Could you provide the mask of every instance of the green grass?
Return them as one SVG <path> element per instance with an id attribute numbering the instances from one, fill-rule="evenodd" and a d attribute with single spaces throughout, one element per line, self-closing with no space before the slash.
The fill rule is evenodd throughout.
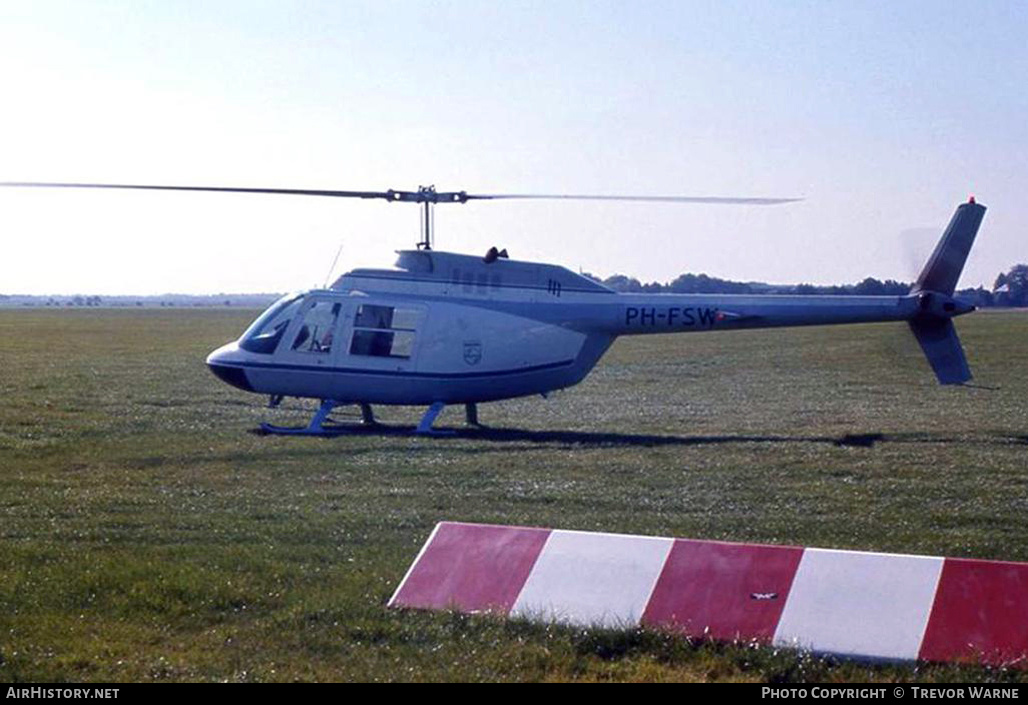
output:
<path id="1" fill-rule="evenodd" d="M 1028 313 L 978 313 L 958 322 L 978 383 L 1000 389 L 939 388 L 903 326 L 882 325 L 623 339 L 582 385 L 557 395 L 482 406 L 481 421 L 501 430 L 440 440 L 376 434 L 329 439 L 261 436 L 251 432 L 262 418 L 299 423 L 310 407 L 295 401 L 269 412 L 261 398 L 233 390 L 211 376 L 202 363 L 207 352 L 237 335 L 256 312 L 193 310 L 6 311 L 0 318 L 0 681 L 289 680 L 1025 680 L 1025 671 L 948 666 L 888 667 L 836 662 L 768 648 L 694 643 L 659 632 L 584 630 L 481 617 L 389 610 L 384 605 L 435 523 L 443 519 L 672 536 L 1028 561 L 1024 516 L 1028 505 Z M 382 408 L 385 422 L 413 424 L 420 410 Z M 457 409 L 444 412 L 442 424 L 461 422 Z"/>

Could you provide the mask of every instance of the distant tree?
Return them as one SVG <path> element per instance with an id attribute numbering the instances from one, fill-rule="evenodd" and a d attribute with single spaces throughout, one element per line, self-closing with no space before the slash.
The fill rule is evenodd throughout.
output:
<path id="1" fill-rule="evenodd" d="M 749 284 L 729 281 L 711 277 L 705 274 L 696 275 L 692 274 L 682 274 L 668 285 L 668 289 L 674 293 L 714 293 L 741 294 L 752 293 Z"/>
<path id="2" fill-rule="evenodd" d="M 997 278 L 996 285 L 997 294 L 996 301 L 997 305 L 1021 307 L 1028 306 L 1028 264 L 1016 264 L 1006 274 L 1002 274 Z"/>
<path id="3" fill-rule="evenodd" d="M 861 295 L 866 295 L 873 296 L 884 295 L 884 286 L 882 282 L 872 277 L 868 277 L 856 285 L 853 290 L 854 294 Z"/>
<path id="4" fill-rule="evenodd" d="M 886 295 L 902 296 L 908 294 L 912 288 L 912 284 L 890 280 L 885 281 L 883 285 Z"/>
<path id="5" fill-rule="evenodd" d="M 633 293 L 642 291 L 642 285 L 637 279 L 628 277 L 626 275 L 616 274 L 603 281 L 605 285 L 619 292 L 631 292 Z"/>
<path id="6" fill-rule="evenodd" d="M 990 291 L 980 286 L 977 288 L 967 288 L 956 292 L 957 297 L 980 308 L 985 307 L 989 307 L 995 305 L 995 295 Z"/>

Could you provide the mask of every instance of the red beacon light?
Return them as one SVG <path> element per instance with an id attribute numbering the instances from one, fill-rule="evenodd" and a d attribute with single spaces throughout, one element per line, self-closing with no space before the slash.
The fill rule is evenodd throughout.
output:
<path id="1" fill-rule="evenodd" d="M 975 196 L 972 193 L 969 197 L 969 204 L 975 204 L 976 202 Z"/>

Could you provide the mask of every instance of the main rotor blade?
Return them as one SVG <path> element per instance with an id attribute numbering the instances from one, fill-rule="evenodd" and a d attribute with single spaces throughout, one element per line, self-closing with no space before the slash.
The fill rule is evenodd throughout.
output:
<path id="1" fill-rule="evenodd" d="M 247 187 L 222 187 L 122 184 L 79 183 L 27 182 L 0 182 L 0 187 L 65 188 L 156 190 L 157 191 L 181 191 L 235 193 L 273 194 L 360 198 L 381 198 L 391 200 L 399 200 L 393 195 L 398 192 L 315 190 L 311 189 L 253 188 Z"/>
<path id="2" fill-rule="evenodd" d="M 798 198 L 766 198 L 744 197 L 696 196 L 644 196 L 622 195 L 548 194 L 466 194 L 466 200 L 531 199 L 564 200 L 619 201 L 690 203 L 736 205 L 774 205 L 800 201 L 804 199 Z"/>
<path id="3" fill-rule="evenodd" d="M 310 189 L 157 185 L 92 183 L 16 182 L 0 182 L 0 187 L 115 189 L 265 194 L 314 196 L 369 199 L 382 199 L 393 202 L 440 203 L 463 203 L 469 200 L 567 200 L 687 203 L 733 205 L 774 205 L 800 201 L 800 198 L 770 198 L 699 196 L 596 195 L 582 194 L 469 194 L 463 191 L 449 192 L 436 191 L 433 187 L 422 187 L 415 191 L 389 189 L 385 191 L 357 191 Z"/>

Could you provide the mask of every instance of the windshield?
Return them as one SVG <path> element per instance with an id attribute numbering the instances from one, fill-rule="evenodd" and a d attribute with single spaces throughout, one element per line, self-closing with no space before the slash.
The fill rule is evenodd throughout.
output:
<path id="1" fill-rule="evenodd" d="M 239 347 L 250 352 L 265 354 L 273 353 L 290 322 L 299 309 L 303 299 L 303 295 L 287 295 L 268 308 L 244 333 L 239 342 Z"/>

